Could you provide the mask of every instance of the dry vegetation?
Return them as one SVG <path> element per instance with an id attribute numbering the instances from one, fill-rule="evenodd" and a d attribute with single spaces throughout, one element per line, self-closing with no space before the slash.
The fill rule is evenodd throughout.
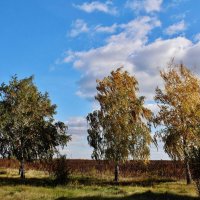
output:
<path id="1" fill-rule="evenodd" d="M 70 160 L 69 162 L 72 172 L 69 183 L 63 186 L 55 185 L 48 173 L 45 169 L 46 165 L 37 162 L 26 164 L 26 180 L 23 181 L 19 179 L 18 170 L 18 162 L 14 160 L 0 160 L 0 199 L 5 200 L 34 200 L 38 199 L 47 200 L 87 200 L 110 199 L 134 200 L 138 199 L 145 200 L 166 199 L 170 200 L 183 199 L 193 200 L 197 199 L 196 190 L 194 185 L 187 186 L 184 180 L 181 180 L 183 175 L 183 165 L 179 162 L 175 163 L 168 161 L 152 161 L 147 165 L 143 165 L 139 162 L 133 161 L 125 165 L 121 165 L 119 185 L 114 185 L 113 182 L 112 164 L 105 162 L 99 163 L 95 161 L 87 160 Z M 146 172 L 150 170 L 150 174 Z M 181 175 L 177 174 L 180 172 Z"/>
<path id="2" fill-rule="evenodd" d="M 120 165 L 120 176 L 125 178 L 126 177 L 136 177 L 155 176 L 167 178 L 184 179 L 185 175 L 183 163 L 179 161 L 166 161 L 162 160 L 160 161 L 149 161 L 149 163 L 145 164 L 139 161 L 130 161 Z M 91 175 L 96 175 L 100 176 L 109 175 L 113 176 L 114 163 L 105 161 L 71 159 L 68 161 L 68 165 L 71 170 L 73 174 L 86 175 L 90 176 Z M 49 165 L 44 162 L 39 162 L 34 162 L 26 164 L 26 170 L 31 169 L 41 171 L 46 171 L 50 170 Z M 17 160 L 9 159 L 0 159 L 0 168 L 19 168 L 19 163 Z"/>

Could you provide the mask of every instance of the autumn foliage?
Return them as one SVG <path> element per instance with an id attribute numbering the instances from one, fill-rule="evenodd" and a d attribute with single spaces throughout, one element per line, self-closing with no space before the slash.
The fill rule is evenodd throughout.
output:
<path id="1" fill-rule="evenodd" d="M 154 123 L 157 125 L 161 125 L 161 128 L 157 130 L 157 135 L 161 138 L 164 143 L 164 149 L 167 154 L 173 159 L 184 160 L 186 172 L 187 183 L 190 184 L 191 182 L 191 176 L 189 164 L 189 160 L 191 148 L 199 145 L 199 136 L 200 114 L 200 79 L 196 76 L 188 69 L 182 64 L 178 65 L 171 63 L 165 72 L 165 70 L 161 71 L 160 75 L 163 80 L 164 84 L 164 89 L 156 88 L 155 102 L 156 101 L 160 110 L 154 119 Z"/>
<path id="2" fill-rule="evenodd" d="M 124 162 L 131 158 L 136 159 L 148 160 L 150 153 L 149 146 L 152 141 L 150 134 L 150 129 L 147 123 L 150 119 L 152 115 L 151 111 L 144 107 L 144 96 L 138 97 L 137 92 L 139 91 L 138 87 L 138 83 L 135 77 L 130 75 L 127 71 L 124 71 L 120 68 L 115 71 L 112 71 L 110 75 L 101 80 L 97 81 L 97 94 L 95 98 L 99 103 L 100 109 L 88 114 L 87 119 L 89 125 L 88 134 L 88 141 L 90 146 L 93 147 L 93 152 L 92 157 L 98 160 L 103 158 L 115 162 L 115 181 L 118 182 L 119 166 L 119 162 Z"/>

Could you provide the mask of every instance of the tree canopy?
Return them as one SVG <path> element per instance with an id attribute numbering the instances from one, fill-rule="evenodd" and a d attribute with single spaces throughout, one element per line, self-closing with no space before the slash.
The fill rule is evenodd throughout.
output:
<path id="1" fill-rule="evenodd" d="M 182 64 L 178 65 L 173 63 L 169 65 L 167 72 L 163 70 L 160 74 L 164 82 L 164 90 L 157 88 L 156 91 L 155 100 L 159 107 L 159 111 L 155 119 L 155 124 L 162 126 L 158 133 L 164 143 L 164 149 L 167 154 L 173 159 L 180 159 L 185 161 L 187 173 L 187 182 L 190 183 L 191 181 L 191 177 L 189 171 L 188 158 L 191 147 L 195 145 L 199 145 L 199 136 L 200 110 L 200 81 L 187 67 Z"/>
<path id="2" fill-rule="evenodd" d="M 148 120 L 151 118 L 152 114 L 150 110 L 144 107 L 144 97 L 137 97 L 138 87 L 138 83 L 135 77 L 129 75 L 128 71 L 124 71 L 120 68 L 115 71 L 112 71 L 110 76 L 106 77 L 102 80 L 97 82 L 97 90 L 98 92 L 95 98 L 100 104 L 100 109 L 88 114 L 87 119 L 89 124 L 88 135 L 88 141 L 90 145 L 94 149 L 92 157 L 96 159 L 100 159 L 104 158 L 115 162 L 116 168 L 118 167 L 119 162 L 123 162 L 129 159 L 142 159 L 147 160 L 150 154 L 149 147 L 150 143 L 152 140 L 150 134 L 150 128 L 147 124 Z M 118 181 L 117 175 L 114 180 Z"/>
<path id="3" fill-rule="evenodd" d="M 52 157 L 57 150 L 60 145 L 65 146 L 70 139 L 70 137 L 67 133 L 67 126 L 62 122 L 55 122 L 53 117 L 56 112 L 56 105 L 52 104 L 47 93 L 42 94 L 33 83 L 33 77 L 26 78 L 18 80 L 17 76 L 13 76 L 7 86 L 5 83 L 1 84 L 0 89 L 0 154 L 4 157 L 14 157 L 18 159 L 21 163 L 21 168 L 23 168 L 24 161 L 31 161 L 37 159 L 43 159 Z"/>

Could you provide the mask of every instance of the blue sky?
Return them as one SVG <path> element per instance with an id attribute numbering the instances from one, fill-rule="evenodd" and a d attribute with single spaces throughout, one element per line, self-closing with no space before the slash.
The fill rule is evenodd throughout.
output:
<path id="1" fill-rule="evenodd" d="M 199 13 L 200 1 L 196 0 L 95 0 L 41 0 L 0 0 L 0 82 L 7 82 L 13 74 L 17 74 L 20 79 L 31 75 L 35 75 L 35 82 L 40 90 L 49 92 L 52 102 L 58 105 L 56 119 L 64 121 L 69 125 L 69 131 L 73 139 L 67 150 L 68 156 L 74 158 L 90 158 L 91 150 L 87 144 L 87 139 L 85 116 L 98 106 L 94 99 L 96 85 L 95 80 L 102 78 L 121 65 L 139 80 L 140 95 L 146 95 L 146 105 L 156 112 L 157 108 L 153 102 L 155 87 L 162 84 L 159 74 L 159 70 L 165 68 L 169 60 L 174 57 L 177 62 L 183 62 L 200 75 L 200 29 L 200 17 Z M 152 159 L 167 159 L 161 147 L 158 152 L 152 147 Z"/>

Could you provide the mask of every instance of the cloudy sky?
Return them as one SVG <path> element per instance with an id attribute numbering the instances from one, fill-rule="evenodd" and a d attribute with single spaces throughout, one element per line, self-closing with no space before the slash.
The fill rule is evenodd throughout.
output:
<path id="1" fill-rule="evenodd" d="M 156 112 L 156 107 L 153 101 L 154 92 L 157 85 L 162 85 L 159 75 L 159 70 L 165 68 L 170 59 L 175 58 L 176 62 L 183 62 L 198 74 L 200 70 L 200 16 L 199 12 L 200 6 L 200 1 L 196 0 L 95 0 L 19 0 L 0 0 L 0 82 L 7 82 L 13 74 L 17 74 L 20 79 L 31 75 L 35 75 L 35 83 L 41 91 L 48 91 L 53 103 L 58 105 L 56 119 L 64 121 L 68 124 L 70 133 L 73 139 L 70 143 L 67 152 L 69 158 L 90 158 L 91 150 L 87 143 L 87 124 L 85 120 L 86 114 L 99 106 L 94 100 L 96 79 L 100 79 L 109 74 L 111 70 L 122 66 L 139 80 L 140 95 L 146 95 L 146 105 Z M 151 159 L 168 159 L 161 147 L 158 152 L 153 146 Z"/>

